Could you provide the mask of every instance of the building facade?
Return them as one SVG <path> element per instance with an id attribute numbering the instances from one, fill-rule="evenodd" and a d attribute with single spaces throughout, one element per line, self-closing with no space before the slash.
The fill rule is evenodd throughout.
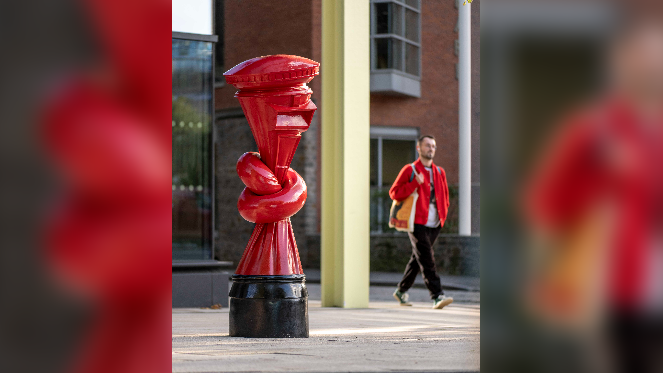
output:
<path id="1" fill-rule="evenodd" d="M 254 57 L 273 54 L 293 54 L 321 61 L 322 0 L 256 0 L 249 2 L 213 0 L 211 34 L 217 42 L 203 45 L 198 41 L 182 42 L 173 36 L 173 258 L 191 260 L 213 259 L 238 263 L 254 226 L 242 218 L 236 208 L 237 199 L 244 186 L 235 172 L 236 161 L 244 152 L 257 150 L 251 131 L 236 98 L 234 87 L 225 84 L 222 74 L 236 64 Z M 356 36 L 371 38 L 371 150 L 371 270 L 401 270 L 410 254 L 407 236 L 388 228 L 387 219 L 390 203 L 387 192 L 402 166 L 416 160 L 416 139 L 423 134 L 434 135 L 439 146 L 434 162 L 446 170 L 452 197 L 450 215 L 438 244 L 440 270 L 449 273 L 478 274 L 479 190 L 479 0 L 474 1 L 473 20 L 472 220 L 472 237 L 459 237 L 457 233 L 458 134 L 457 23 L 459 5 L 455 1 L 373 0 L 371 4 L 371 35 Z M 291 219 L 303 266 L 317 269 L 320 264 L 320 192 L 325 186 L 320 183 L 320 112 L 326 109 L 321 99 L 321 80 L 318 76 L 309 84 L 313 91 L 312 98 L 319 108 L 308 131 L 304 133 L 291 167 L 302 175 L 308 186 L 307 205 Z M 179 80 L 180 74 L 195 74 L 196 78 L 186 77 Z M 325 66 L 321 66 L 320 75 L 324 74 Z"/>
<path id="2" fill-rule="evenodd" d="M 371 6 L 371 35 L 364 35 L 371 38 L 371 202 L 372 266 L 378 269 L 401 271 L 401 264 L 388 265 L 392 260 L 409 254 L 409 243 L 404 241 L 405 236 L 387 228 L 387 218 L 391 201 L 386 193 L 403 165 L 416 160 L 416 139 L 425 133 L 435 136 L 439 147 L 434 162 L 446 170 L 452 196 L 450 217 L 444 228 L 440 244 L 453 246 L 451 256 L 476 255 L 478 264 L 479 206 L 479 0 L 473 6 L 473 58 L 472 231 L 474 238 L 457 237 L 457 204 L 458 162 L 458 83 L 456 72 L 458 57 L 457 31 L 458 5 L 455 1 L 393 1 L 373 0 Z M 219 36 L 215 57 L 215 112 L 214 133 L 217 225 L 215 235 L 215 254 L 217 258 L 238 262 L 254 225 L 243 220 L 236 211 L 236 200 L 244 186 L 235 174 L 235 162 L 243 152 L 257 150 L 250 129 L 234 96 L 234 87 L 225 84 L 222 73 L 240 62 L 260 55 L 281 54 L 298 55 L 321 61 L 321 0 L 308 1 L 294 0 L 279 1 L 257 0 L 249 3 L 215 0 L 215 34 Z M 325 186 L 320 184 L 320 111 L 325 110 L 318 77 L 310 83 L 313 93 L 312 97 L 319 109 L 310 128 L 303 137 L 291 166 L 307 180 L 308 198 L 305 206 L 292 220 L 303 265 L 309 267 L 319 267 L 320 191 Z M 453 273 L 468 272 L 448 263 L 441 263 L 442 269 Z M 468 245 L 477 247 L 465 253 Z M 324 74 L 325 66 L 321 66 L 320 75 Z M 469 271 L 477 272 L 478 266 Z"/>

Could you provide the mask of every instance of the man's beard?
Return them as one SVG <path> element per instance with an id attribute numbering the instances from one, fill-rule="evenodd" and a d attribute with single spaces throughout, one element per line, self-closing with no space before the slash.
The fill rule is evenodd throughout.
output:
<path id="1" fill-rule="evenodd" d="M 422 156 L 420 157 L 426 160 L 432 160 L 434 155 L 434 154 L 430 156 L 426 155 L 428 154 L 423 153 L 419 155 Z"/>

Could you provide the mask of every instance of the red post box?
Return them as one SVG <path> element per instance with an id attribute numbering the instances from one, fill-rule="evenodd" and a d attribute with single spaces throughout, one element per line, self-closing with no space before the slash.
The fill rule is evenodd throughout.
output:
<path id="1" fill-rule="evenodd" d="M 245 337 L 308 337 L 308 294 L 290 219 L 304 204 L 306 197 L 306 184 L 299 174 L 289 167 L 303 132 L 309 128 L 316 107 L 310 98 L 312 92 L 307 85 L 319 72 L 319 63 L 302 57 L 286 55 L 273 55 L 246 60 L 224 73 L 227 82 L 238 88 L 236 95 L 248 120 L 259 151 L 245 153 L 237 162 L 237 173 L 246 186 L 239 198 L 238 209 L 242 217 L 256 225 L 234 276 L 230 296 L 230 335 Z"/>

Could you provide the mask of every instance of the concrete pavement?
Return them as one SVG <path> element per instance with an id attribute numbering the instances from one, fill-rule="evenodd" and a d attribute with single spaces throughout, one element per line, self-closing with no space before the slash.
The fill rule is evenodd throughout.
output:
<path id="1" fill-rule="evenodd" d="M 173 372 L 441 372 L 480 371 L 480 309 L 478 292 L 446 291 L 447 295 L 454 296 L 456 302 L 442 310 L 433 310 L 426 289 L 410 289 L 410 296 L 414 307 L 401 307 L 390 297 L 394 287 L 371 286 L 370 309 L 321 308 L 319 299 L 320 289 L 318 284 L 308 284 L 309 296 L 310 339 L 264 339 L 232 338 L 228 336 L 228 309 L 173 309 Z"/>

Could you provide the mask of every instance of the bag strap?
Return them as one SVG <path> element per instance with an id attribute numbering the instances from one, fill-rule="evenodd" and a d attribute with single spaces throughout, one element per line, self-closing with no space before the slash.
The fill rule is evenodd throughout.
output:
<path id="1" fill-rule="evenodd" d="M 411 163 L 412 171 L 412 173 L 410 177 L 409 182 L 410 182 L 414 179 L 415 173 L 415 168 L 414 163 Z"/>
<path id="2" fill-rule="evenodd" d="M 414 179 L 415 173 L 415 168 L 414 163 L 411 163 L 412 171 L 412 173 L 409 180 L 410 182 Z M 442 172 L 440 167 L 438 165 L 437 167 L 438 171 L 441 175 Z"/>

